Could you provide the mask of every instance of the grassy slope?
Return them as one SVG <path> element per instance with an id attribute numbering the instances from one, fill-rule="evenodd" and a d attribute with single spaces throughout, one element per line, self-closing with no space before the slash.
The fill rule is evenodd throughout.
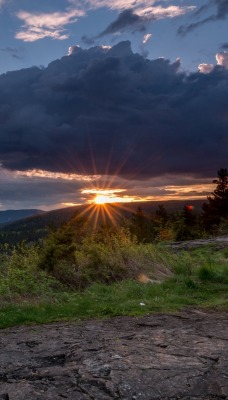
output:
<path id="1" fill-rule="evenodd" d="M 84 292 L 60 290 L 48 293 L 47 287 L 44 287 L 45 295 L 41 293 L 34 298 L 29 297 L 23 297 L 23 301 L 18 304 L 18 299 L 11 298 L 0 312 L 0 328 L 23 324 L 44 323 L 56 321 L 68 321 L 77 319 L 123 315 L 140 315 L 157 312 L 173 312 L 190 306 L 210 309 L 224 312 L 228 310 L 228 288 L 227 251 L 214 252 L 210 247 L 189 252 L 185 252 L 175 255 L 174 263 L 172 267 L 173 276 L 160 284 L 149 283 L 145 284 L 130 280 L 108 285 L 96 283 L 87 288 Z"/>
<path id="2" fill-rule="evenodd" d="M 227 285 L 222 283 L 218 284 L 209 283 L 190 288 L 188 282 L 180 282 L 177 284 L 173 279 L 160 285 L 148 284 L 144 285 L 136 282 L 130 281 L 114 284 L 109 286 L 105 285 L 97 284 L 91 287 L 83 293 L 67 294 L 57 297 L 53 303 L 41 303 L 37 305 L 27 304 L 14 305 L 8 306 L 0 311 L 0 328 L 8 327 L 22 324 L 45 323 L 56 321 L 68 321 L 87 318 L 132 315 L 143 315 L 148 313 L 165 312 L 172 312 L 184 309 L 188 306 L 198 307 L 211 309 L 219 311 L 227 311 L 228 306 L 227 293 Z"/>

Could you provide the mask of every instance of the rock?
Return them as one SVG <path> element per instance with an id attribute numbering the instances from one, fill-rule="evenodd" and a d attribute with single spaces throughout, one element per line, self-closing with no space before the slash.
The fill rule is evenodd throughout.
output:
<path id="1" fill-rule="evenodd" d="M 223 236 L 219 237 L 215 237 L 208 239 L 201 239 L 184 241 L 167 243 L 166 246 L 170 248 L 175 251 L 184 250 L 191 250 L 202 247 L 207 246 L 211 246 L 215 250 L 222 250 L 228 247 L 228 236 Z"/>
<path id="2" fill-rule="evenodd" d="M 149 315 L 142 317 L 120 317 L 107 320 L 95 320 L 73 323 L 58 323 L 39 326 L 13 328 L 1 330 L 0 339 L 0 394 L 0 400 L 60 400 L 64 399 L 75 400 L 109 400 L 113 399 L 132 400 L 213 400 L 226 399 L 228 395 L 228 348 L 227 315 L 192 310 L 171 315 Z"/>

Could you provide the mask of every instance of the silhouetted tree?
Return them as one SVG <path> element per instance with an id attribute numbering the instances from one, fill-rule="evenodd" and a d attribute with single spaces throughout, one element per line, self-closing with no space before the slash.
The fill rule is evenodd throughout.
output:
<path id="1" fill-rule="evenodd" d="M 184 207 L 182 212 L 176 220 L 176 239 L 179 240 L 188 240 L 200 238 L 202 236 L 202 232 L 201 229 L 197 215 L 193 212 L 193 207 L 189 205 L 184 206 Z"/>
<path id="2" fill-rule="evenodd" d="M 186 205 L 188 206 L 184 206 L 183 211 L 183 216 L 184 224 L 188 227 L 194 226 L 196 223 L 196 216 L 193 212 L 193 208 L 194 207 Z"/>
<path id="3" fill-rule="evenodd" d="M 208 196 L 208 203 L 204 203 L 202 209 L 203 207 L 203 216 L 204 226 L 209 230 L 213 229 L 216 225 L 218 226 L 222 218 L 228 217 L 228 171 L 226 168 L 222 168 L 218 171 L 218 175 L 217 179 L 213 180 L 213 183 L 217 185 L 215 190 L 213 191 L 211 196 Z"/>
<path id="4" fill-rule="evenodd" d="M 155 220 L 160 223 L 160 224 L 163 228 L 167 223 L 169 219 L 169 216 L 163 204 L 162 204 L 158 206 L 158 208 L 155 213 Z"/>
<path id="5" fill-rule="evenodd" d="M 151 225 L 149 220 L 143 212 L 140 206 L 137 210 L 132 216 L 132 224 L 131 229 L 132 233 L 136 236 L 139 242 L 147 242 L 151 241 Z"/>

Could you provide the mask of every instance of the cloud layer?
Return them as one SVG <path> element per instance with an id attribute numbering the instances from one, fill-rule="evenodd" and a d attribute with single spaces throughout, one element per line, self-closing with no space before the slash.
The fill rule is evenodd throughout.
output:
<path id="1" fill-rule="evenodd" d="M 178 30 L 178 34 L 183 35 L 187 34 L 188 33 L 201 26 L 210 22 L 214 22 L 220 20 L 224 20 L 228 18 L 228 0 L 209 0 L 206 4 L 202 6 L 195 12 L 195 16 L 198 17 L 198 16 L 208 12 L 212 7 L 215 11 L 213 12 L 204 18 L 199 20 L 199 21 L 189 24 L 181 26 Z"/>
<path id="2" fill-rule="evenodd" d="M 215 57 L 217 62 L 217 66 L 220 66 L 225 68 L 228 69 L 228 52 L 226 51 L 221 52 L 217 53 Z M 216 66 L 212 64 L 208 64 L 205 63 L 201 64 L 200 64 L 198 68 L 200 73 L 210 73 Z"/>
<path id="3" fill-rule="evenodd" d="M 132 32 L 145 30 L 145 24 L 155 19 L 170 18 L 177 17 L 195 9 L 195 6 L 181 6 L 171 5 L 167 6 L 164 1 L 165 6 L 160 4 L 160 1 L 154 0 L 140 0 L 136 2 L 132 2 L 132 0 L 114 0 L 111 2 L 108 0 L 68 0 L 69 4 L 65 11 L 55 11 L 51 13 L 31 12 L 21 10 L 16 13 L 17 18 L 21 20 L 23 24 L 15 36 L 15 38 L 27 42 L 33 42 L 48 37 L 59 40 L 64 40 L 68 38 L 69 34 L 65 28 L 70 24 L 76 22 L 77 18 L 85 16 L 90 11 L 105 7 L 106 9 L 116 10 L 120 12 L 119 16 L 102 32 L 92 39 L 83 36 L 84 41 L 88 44 L 92 44 L 93 40 L 109 34 L 131 30 Z M 0 8 L 4 1 L 0 0 Z"/>
<path id="4" fill-rule="evenodd" d="M 24 49 L 21 47 L 14 48 L 10 47 L 6 47 L 4 48 L 0 48 L 0 52 L 5 53 L 9 55 L 13 58 L 20 60 L 24 58 Z"/>
<path id="5" fill-rule="evenodd" d="M 101 37 L 109 34 L 113 34 L 123 32 L 127 29 L 132 29 L 135 31 L 144 31 L 145 29 L 145 25 L 147 21 L 145 17 L 138 16 L 132 9 L 128 9 L 121 12 L 115 21 L 110 24 L 98 37 Z"/>
<path id="6" fill-rule="evenodd" d="M 158 18 L 169 17 L 173 17 L 185 14 L 185 13 L 193 10 L 197 7 L 193 6 L 185 6 L 167 5 L 167 0 L 161 0 L 163 1 L 155 0 L 138 0 L 136 1 L 128 0 L 74 0 L 68 0 L 69 3 L 80 9 L 92 10 L 102 8 L 107 8 L 113 10 L 117 10 L 121 12 L 127 9 L 132 9 L 137 15 L 146 17 L 154 19 L 154 17 Z"/>
<path id="7" fill-rule="evenodd" d="M 55 39 L 62 40 L 66 39 L 70 36 L 65 33 L 65 26 L 75 22 L 77 18 L 85 15 L 84 10 L 75 10 L 69 9 L 65 12 L 41 13 L 32 13 L 24 11 L 20 11 L 16 14 L 19 19 L 23 21 L 23 25 L 22 30 L 16 33 L 15 37 L 22 40 L 26 42 L 31 42 L 48 37 Z"/>
<path id="8" fill-rule="evenodd" d="M 32 68 L 8 73 L 0 76 L 0 157 L 3 167 L 13 170 L 24 170 L 36 168 L 54 172 L 119 175 L 129 179 L 136 177 L 142 179 L 169 174 L 188 174 L 196 176 L 214 176 L 219 167 L 225 167 L 227 162 L 228 136 L 228 71 L 220 66 L 215 68 L 209 74 L 193 73 L 189 75 L 179 72 L 180 60 L 173 63 L 165 59 L 145 60 L 142 56 L 132 53 L 129 42 L 122 42 L 112 48 L 96 47 L 86 50 L 76 47 L 71 47 L 71 55 L 52 62 L 46 69 Z"/>
<path id="9" fill-rule="evenodd" d="M 0 10 L 5 3 L 5 0 L 0 0 Z"/>
<path id="10" fill-rule="evenodd" d="M 145 32 L 147 27 L 151 21 L 167 18 L 174 18 L 184 14 L 195 9 L 195 6 L 177 6 L 171 5 L 167 7 L 161 6 L 158 2 L 154 0 L 153 2 L 146 0 L 142 0 L 138 2 L 134 2 L 114 0 L 112 3 L 105 1 L 91 3 L 91 8 L 93 3 L 93 8 L 100 7 L 102 3 L 102 5 L 111 8 L 117 9 L 121 12 L 114 21 L 106 27 L 107 28 L 94 37 L 91 38 L 86 35 L 82 35 L 82 40 L 85 44 L 90 45 L 94 44 L 95 40 L 107 35 L 119 34 L 124 33 L 130 31 L 131 33 L 140 32 Z"/>

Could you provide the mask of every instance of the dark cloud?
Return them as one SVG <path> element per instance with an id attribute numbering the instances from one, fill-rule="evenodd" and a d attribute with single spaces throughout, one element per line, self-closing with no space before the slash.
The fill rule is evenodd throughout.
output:
<path id="1" fill-rule="evenodd" d="M 61 179 L 30 178 L 26 177 L 10 176 L 2 178 L 0 169 L 0 182 L 1 186 L 0 197 L 0 205 L 4 204 L 4 208 L 12 209 L 29 208 L 35 208 L 50 209 L 56 206 L 57 208 L 64 207 L 64 203 L 82 203 L 82 195 L 80 192 L 83 182 L 68 181 Z"/>
<path id="2" fill-rule="evenodd" d="M 8 54 L 12 57 L 16 59 L 22 60 L 24 57 L 24 49 L 21 47 L 15 48 L 8 47 L 4 48 L 0 48 L 0 52 L 3 52 Z"/>
<path id="3" fill-rule="evenodd" d="M 216 15 L 217 19 L 222 19 L 227 18 L 228 14 L 228 0 L 213 0 L 213 2 L 217 7 L 217 13 Z"/>
<path id="4" fill-rule="evenodd" d="M 109 34 L 113 34 L 121 32 L 124 32 L 129 29 L 135 32 L 140 30 L 140 32 L 145 31 L 146 27 L 145 26 L 147 21 L 145 17 L 142 17 L 134 13 L 135 12 L 131 9 L 126 9 L 118 15 L 117 19 L 113 22 L 101 33 L 96 37 L 102 37 Z"/>
<path id="5" fill-rule="evenodd" d="M 24 170 L 30 168 L 38 168 L 55 171 L 83 173 L 116 174 L 131 178 L 143 179 L 164 174 L 190 174 L 196 176 L 213 176 L 220 167 L 226 166 L 228 143 L 228 72 L 225 68 L 217 67 L 209 74 L 193 73 L 189 75 L 178 72 L 180 61 L 172 62 L 164 59 L 148 60 L 137 54 L 132 53 L 129 42 L 122 42 L 112 48 L 94 47 L 88 50 L 77 49 L 76 53 L 53 62 L 46 69 L 32 68 L 8 73 L 0 76 L 0 160 L 5 168 Z"/>
<path id="6" fill-rule="evenodd" d="M 214 22 L 214 21 L 226 19 L 228 16 L 228 0 L 209 0 L 208 3 L 200 7 L 195 13 L 196 17 L 201 14 L 208 11 L 211 7 L 215 7 L 215 11 L 214 13 L 199 21 L 189 24 L 180 26 L 178 30 L 178 34 L 183 36 L 184 35 L 201 26 L 209 22 Z"/>
<path id="7" fill-rule="evenodd" d="M 110 24 L 106 29 L 99 34 L 94 37 L 90 37 L 83 35 L 81 39 L 84 44 L 89 45 L 93 45 L 97 39 L 99 39 L 107 35 L 119 33 L 123 33 L 127 31 L 131 31 L 132 33 L 139 32 L 145 32 L 146 26 L 150 20 L 154 19 L 153 15 L 150 19 L 138 15 L 131 9 L 126 9 L 118 15 L 115 21 Z"/>
<path id="8" fill-rule="evenodd" d="M 95 41 L 95 39 L 91 38 L 86 35 L 83 35 L 81 38 L 82 42 L 89 46 L 94 45 Z"/>

